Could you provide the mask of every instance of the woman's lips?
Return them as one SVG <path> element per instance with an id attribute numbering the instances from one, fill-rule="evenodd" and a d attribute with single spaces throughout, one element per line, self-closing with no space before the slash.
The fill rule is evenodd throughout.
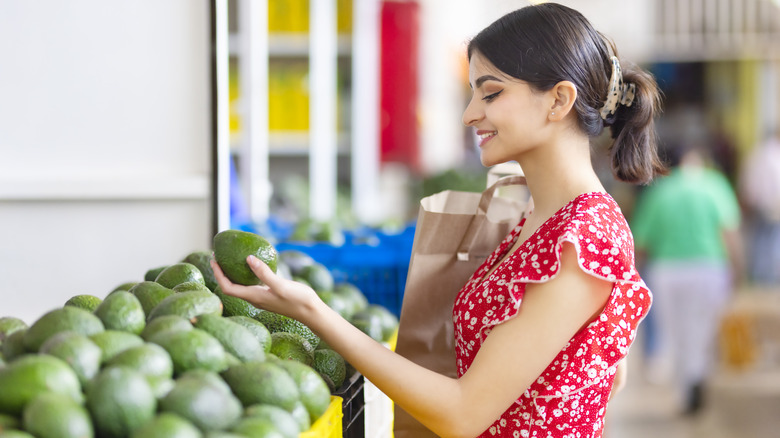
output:
<path id="1" fill-rule="evenodd" d="M 495 131 L 477 131 L 476 133 L 480 141 L 479 142 L 479 147 L 482 147 L 495 136 L 497 132 Z"/>

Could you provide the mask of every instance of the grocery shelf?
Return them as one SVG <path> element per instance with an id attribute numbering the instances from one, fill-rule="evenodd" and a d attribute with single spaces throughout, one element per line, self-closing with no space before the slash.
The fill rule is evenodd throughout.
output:
<path id="1" fill-rule="evenodd" d="M 308 34 L 298 33 L 273 33 L 268 35 L 268 55 L 274 57 L 308 57 L 310 53 L 310 38 Z M 350 56 L 352 52 L 352 46 L 351 35 L 346 35 L 342 34 L 337 37 L 337 52 L 339 56 Z M 242 52 L 240 36 L 232 32 L 229 36 L 229 50 L 231 56 L 239 56 Z"/>
<path id="2" fill-rule="evenodd" d="M 298 8 L 304 3 L 293 1 L 289 11 L 281 7 L 287 3 L 249 0 L 232 0 L 230 4 L 233 11 L 225 38 L 227 48 L 224 57 L 228 58 L 233 72 L 239 76 L 240 89 L 230 90 L 233 120 L 229 115 L 232 140 L 230 154 L 241 162 L 238 172 L 251 217 L 259 222 L 269 217 L 270 170 L 275 158 L 298 160 L 300 169 L 308 169 L 310 189 L 310 215 L 320 221 L 333 218 L 338 179 L 343 175 L 338 168 L 343 157 L 349 156 L 349 177 L 354 194 L 352 203 L 360 218 L 372 218 L 373 200 L 377 198 L 379 167 L 379 115 L 378 58 L 380 4 L 379 0 L 333 0 L 309 2 L 305 9 Z M 284 115 L 307 123 L 279 124 L 280 107 L 271 103 L 285 101 Z M 285 86 L 297 81 L 305 85 L 303 96 L 279 96 L 293 87 Z M 274 129 L 309 129 L 304 136 L 276 136 Z M 298 69 L 303 64 L 304 75 L 283 74 L 283 83 L 271 83 L 284 68 Z M 318 166 L 305 166 L 307 158 Z M 290 19 L 285 27 L 279 23 Z M 223 154 L 221 160 L 229 159 Z"/>
<path id="3" fill-rule="evenodd" d="M 305 157 L 309 155 L 309 133 L 305 131 L 300 132 L 290 131 L 269 132 L 268 154 L 271 156 L 288 157 Z M 348 133 L 339 133 L 337 139 L 337 153 L 340 155 L 351 155 L 350 136 Z M 235 155 L 242 153 L 238 146 L 232 146 L 231 153 Z"/>

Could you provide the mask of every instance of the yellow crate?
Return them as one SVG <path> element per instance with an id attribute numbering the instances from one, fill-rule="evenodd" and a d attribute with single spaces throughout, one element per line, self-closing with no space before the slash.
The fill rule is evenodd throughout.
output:
<path id="1" fill-rule="evenodd" d="M 300 434 L 299 438 L 342 438 L 342 407 L 343 401 L 341 397 L 335 396 L 331 396 L 331 402 L 325 413 L 318 419 L 314 423 L 310 429 Z"/>

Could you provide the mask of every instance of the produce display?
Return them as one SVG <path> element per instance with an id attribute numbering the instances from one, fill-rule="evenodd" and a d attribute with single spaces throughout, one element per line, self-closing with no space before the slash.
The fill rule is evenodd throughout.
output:
<path id="1" fill-rule="evenodd" d="M 397 329 L 398 319 L 387 309 L 371 303 L 355 285 L 335 282 L 328 269 L 304 253 L 291 250 L 278 252 L 265 238 L 250 232 L 229 230 L 216 234 L 212 250 L 196 251 L 166 266 L 151 267 L 137 282 L 123 283 L 104 296 L 76 295 L 29 324 L 11 315 L 0 316 L 0 438 L 27 437 L 45 438 L 198 437 L 298 437 L 327 411 L 333 395 L 356 371 L 301 322 L 272 312 L 260 310 L 242 300 L 224 294 L 216 284 L 209 262 L 211 253 L 229 277 L 238 283 L 257 284 L 245 262 L 247 254 L 254 254 L 282 276 L 311 285 L 326 304 L 377 341 L 387 342 Z"/>

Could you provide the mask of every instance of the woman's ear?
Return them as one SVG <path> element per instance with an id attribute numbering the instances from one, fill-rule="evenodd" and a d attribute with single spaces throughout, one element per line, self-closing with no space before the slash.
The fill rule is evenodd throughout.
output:
<path id="1" fill-rule="evenodd" d="M 550 110 L 550 120 L 561 120 L 566 117 L 571 110 L 577 97 L 577 90 L 575 85 L 569 81 L 561 81 L 556 84 L 549 92 L 553 100 Z"/>

